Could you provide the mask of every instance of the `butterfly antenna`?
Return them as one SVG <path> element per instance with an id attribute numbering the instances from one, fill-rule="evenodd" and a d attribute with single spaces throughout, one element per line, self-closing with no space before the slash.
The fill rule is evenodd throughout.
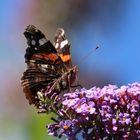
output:
<path id="1" fill-rule="evenodd" d="M 81 60 L 79 64 L 80 65 L 88 58 L 89 58 L 91 54 L 97 50 L 100 46 L 98 45 L 94 48 L 92 49 L 94 50 L 92 50 L 84 56 Z"/>

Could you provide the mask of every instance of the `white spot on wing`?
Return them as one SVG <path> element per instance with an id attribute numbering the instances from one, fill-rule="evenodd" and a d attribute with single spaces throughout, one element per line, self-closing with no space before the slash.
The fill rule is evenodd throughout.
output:
<path id="1" fill-rule="evenodd" d="M 31 43 L 33 45 L 37 44 L 36 43 L 35 40 L 32 40 Z"/>
<path id="2" fill-rule="evenodd" d="M 30 60 L 31 63 L 35 63 L 35 60 Z"/>
<path id="3" fill-rule="evenodd" d="M 61 36 L 64 36 L 65 32 L 63 29 L 59 29 L 62 31 Z"/>
<path id="4" fill-rule="evenodd" d="M 59 46 L 59 43 L 56 43 L 55 46 L 56 50 Z"/>
<path id="5" fill-rule="evenodd" d="M 60 47 L 61 48 L 62 48 L 66 45 L 68 44 L 68 40 L 65 40 L 61 42 Z"/>
<path id="6" fill-rule="evenodd" d="M 54 69 L 54 66 L 52 64 L 52 69 Z"/>
<path id="7" fill-rule="evenodd" d="M 43 38 L 39 40 L 39 44 L 40 46 L 45 44 L 47 41 L 47 39 L 45 38 Z"/>
<path id="8" fill-rule="evenodd" d="M 50 67 L 46 64 L 42 64 L 41 67 L 46 68 Z"/>

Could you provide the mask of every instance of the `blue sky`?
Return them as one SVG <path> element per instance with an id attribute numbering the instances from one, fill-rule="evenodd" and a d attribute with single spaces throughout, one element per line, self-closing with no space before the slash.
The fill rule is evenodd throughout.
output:
<path id="1" fill-rule="evenodd" d="M 110 18 L 114 20 L 112 20 L 108 17 L 98 21 L 99 25 L 96 21 L 91 21 L 80 28 L 79 29 L 75 34 L 73 43 L 75 47 L 78 44 L 79 47 L 76 52 L 74 52 L 74 47 L 73 52 L 78 58 L 77 62 L 81 60 L 80 59 L 79 53 L 82 57 L 83 56 L 91 50 L 98 44 L 102 47 L 101 48 L 91 56 L 90 56 L 88 60 L 84 63 L 82 68 L 85 69 L 86 67 L 85 73 L 88 68 L 89 73 L 90 72 L 95 71 L 109 75 L 114 79 L 112 84 L 116 84 L 118 85 L 130 83 L 137 81 L 140 81 L 140 75 L 139 77 L 140 67 L 140 53 L 139 55 L 140 49 L 140 20 L 139 7 L 140 1 L 135 1 L 137 0 L 132 1 L 132 0 L 127 3 L 126 1 L 126 4 L 120 12 L 117 18 L 118 19 L 112 18 Z"/>

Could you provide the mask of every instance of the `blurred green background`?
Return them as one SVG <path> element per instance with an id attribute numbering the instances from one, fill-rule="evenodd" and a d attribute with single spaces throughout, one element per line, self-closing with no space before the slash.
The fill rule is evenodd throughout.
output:
<path id="1" fill-rule="evenodd" d="M 27 25 L 32 24 L 34 25 L 44 32 L 48 38 L 52 41 L 56 30 L 59 26 L 66 30 L 66 34 L 72 47 L 71 49 L 74 65 L 78 65 L 79 70 L 78 77 L 81 84 L 87 88 L 89 88 L 94 85 L 99 86 L 110 84 L 120 85 L 140 81 L 139 70 L 140 72 L 140 54 L 139 56 L 140 48 L 140 13 L 139 15 L 140 10 L 139 5 L 140 5 L 140 1 L 136 0 L 58 0 L 4 0 L 0 0 L 0 140 L 56 140 L 47 134 L 46 124 L 50 122 L 48 115 L 38 115 L 35 109 L 29 105 L 24 96 L 20 83 L 20 79 L 24 70 L 25 70 L 26 66 L 24 62 L 24 55 L 27 45 L 23 33 Z M 97 45 L 101 46 L 98 50 L 85 60 L 81 59 L 90 52 Z M 81 60 L 83 62 L 80 66 Z"/>

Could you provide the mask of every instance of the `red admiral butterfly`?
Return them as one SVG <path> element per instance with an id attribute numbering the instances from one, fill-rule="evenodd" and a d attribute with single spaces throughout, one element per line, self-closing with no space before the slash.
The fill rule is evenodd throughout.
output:
<path id="1" fill-rule="evenodd" d="M 68 44 L 68 40 L 66 39 L 64 30 L 62 29 L 58 29 L 56 33 L 54 41 L 54 45 L 47 39 L 43 33 L 34 26 L 32 25 L 28 25 L 24 33 L 25 37 L 26 37 L 28 46 L 26 50 L 25 57 L 25 61 L 27 64 L 27 69 L 23 74 L 22 78 L 21 79 L 21 83 L 23 87 L 23 91 L 25 92 L 26 97 L 29 101 L 30 105 L 31 104 L 35 103 L 35 97 L 38 91 L 45 90 L 47 86 L 48 87 L 50 92 L 55 92 L 59 93 L 70 88 L 71 85 L 74 81 L 76 77 L 76 67 L 73 67 L 71 61 L 70 49 L 70 45 Z"/>

